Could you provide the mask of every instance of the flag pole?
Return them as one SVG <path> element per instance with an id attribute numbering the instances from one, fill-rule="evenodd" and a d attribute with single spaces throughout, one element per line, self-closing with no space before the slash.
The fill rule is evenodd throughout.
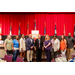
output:
<path id="1" fill-rule="evenodd" d="M 44 32 L 44 36 L 46 36 L 46 23 L 45 21 Z"/>
<path id="2" fill-rule="evenodd" d="M 2 39 L 2 25 L 0 23 L 0 42 Z"/>
<path id="3" fill-rule="evenodd" d="M 55 35 L 57 35 L 56 26 L 56 21 L 55 24 Z"/>
<path id="4" fill-rule="evenodd" d="M 34 30 L 36 30 L 36 20 L 34 20 L 34 26 L 35 26 Z"/>
<path id="5" fill-rule="evenodd" d="M 12 23 L 10 23 L 10 35 L 12 35 L 11 30 Z"/>
<path id="6" fill-rule="evenodd" d="M 73 35 L 75 39 L 75 23 L 74 25 L 74 34 Z"/>
<path id="7" fill-rule="evenodd" d="M 29 35 L 29 20 L 27 23 L 27 35 Z"/>
<path id="8" fill-rule="evenodd" d="M 20 37 L 20 21 L 19 24 L 19 29 L 18 34 Z"/>

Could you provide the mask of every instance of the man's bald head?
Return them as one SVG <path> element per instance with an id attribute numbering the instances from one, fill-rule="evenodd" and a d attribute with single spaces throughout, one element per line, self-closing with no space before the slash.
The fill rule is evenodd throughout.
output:
<path id="1" fill-rule="evenodd" d="M 11 39 L 11 35 L 8 35 L 7 38 L 10 39 Z"/>
<path id="2" fill-rule="evenodd" d="M 71 36 L 71 33 L 68 33 L 68 36 Z"/>
<path id="3" fill-rule="evenodd" d="M 32 34 L 29 34 L 29 38 L 32 38 Z"/>
<path id="4" fill-rule="evenodd" d="M 68 33 L 68 37 L 70 38 L 71 37 L 71 33 Z"/>

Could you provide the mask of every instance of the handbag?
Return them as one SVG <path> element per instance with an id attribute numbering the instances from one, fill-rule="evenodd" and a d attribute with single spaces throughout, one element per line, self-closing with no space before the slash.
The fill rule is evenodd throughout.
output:
<path id="1" fill-rule="evenodd" d="M 75 51 L 75 46 L 74 49 Z"/>

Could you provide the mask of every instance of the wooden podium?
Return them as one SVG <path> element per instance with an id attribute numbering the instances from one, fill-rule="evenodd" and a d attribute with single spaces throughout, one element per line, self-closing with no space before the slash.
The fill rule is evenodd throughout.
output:
<path id="1" fill-rule="evenodd" d="M 38 38 L 39 32 L 39 30 L 33 30 L 31 31 L 32 37 L 33 38 Z"/>

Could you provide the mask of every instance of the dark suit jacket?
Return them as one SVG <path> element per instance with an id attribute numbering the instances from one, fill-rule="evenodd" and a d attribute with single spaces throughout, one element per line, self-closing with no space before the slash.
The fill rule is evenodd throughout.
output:
<path id="1" fill-rule="evenodd" d="M 31 46 L 34 46 L 34 40 L 32 38 L 32 44 L 30 38 L 27 38 L 26 41 L 26 50 L 31 50 Z"/>
<path id="2" fill-rule="evenodd" d="M 34 45 L 35 47 L 36 45 L 36 50 L 38 50 L 39 48 L 39 40 L 37 38 Z M 43 43 L 41 39 L 40 40 L 40 50 L 41 48 L 42 50 Z"/>

